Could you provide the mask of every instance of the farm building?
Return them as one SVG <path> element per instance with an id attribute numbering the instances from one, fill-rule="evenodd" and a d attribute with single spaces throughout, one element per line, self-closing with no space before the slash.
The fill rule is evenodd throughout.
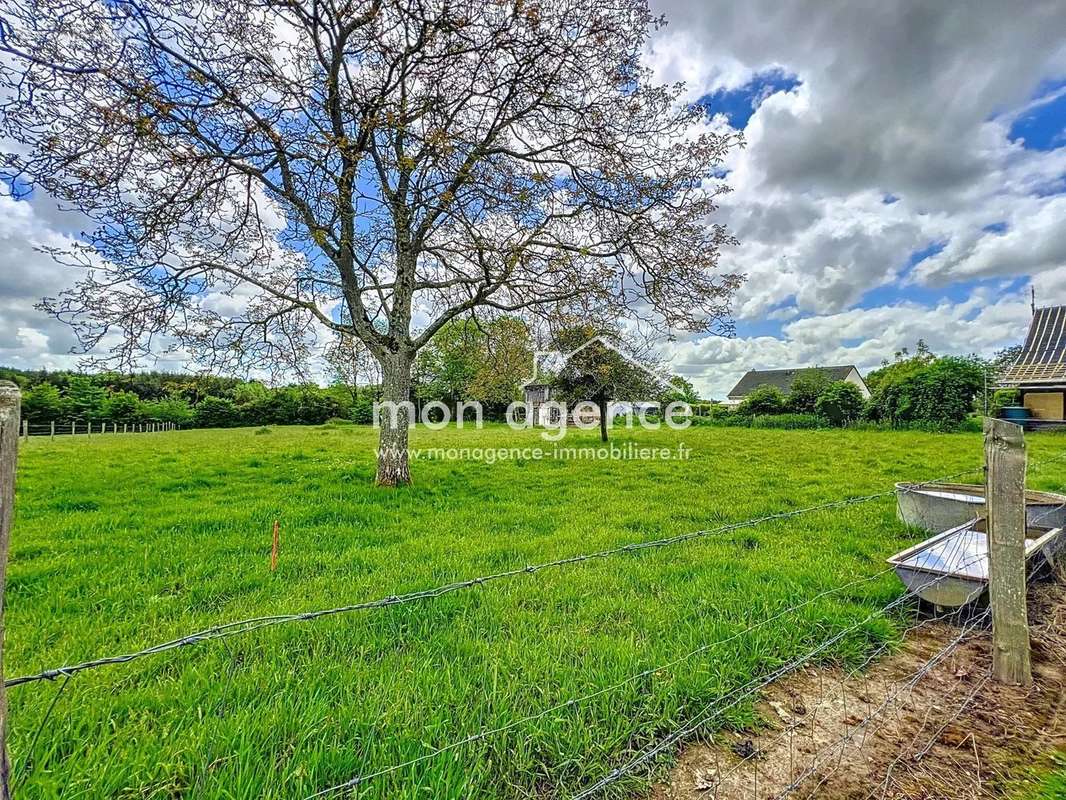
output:
<path id="1" fill-rule="evenodd" d="M 1038 425 L 1042 423 L 1066 423 L 1066 332 L 1066 305 L 1041 308 L 1035 308 L 1023 349 L 1015 362 L 1006 372 L 1000 383 L 1005 387 L 1018 388 L 1021 394 L 1021 403 L 1028 411 L 1028 417 Z"/>
<path id="2" fill-rule="evenodd" d="M 854 365 L 843 365 L 840 366 L 795 368 L 772 370 L 749 370 L 740 380 L 729 393 L 724 403 L 727 407 L 736 407 L 749 394 L 758 387 L 764 385 L 774 386 L 785 394 L 789 393 L 796 378 L 806 371 L 815 369 L 826 374 L 831 381 L 846 381 L 857 386 L 865 399 L 870 397 L 870 392 L 862 377 Z"/>

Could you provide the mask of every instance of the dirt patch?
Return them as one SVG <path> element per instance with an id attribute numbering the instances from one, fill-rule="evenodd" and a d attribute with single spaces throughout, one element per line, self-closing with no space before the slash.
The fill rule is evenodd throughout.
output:
<path id="1" fill-rule="evenodd" d="M 652 788 L 651 800 L 763 800 L 787 795 L 799 798 L 981 798 L 1001 796 L 1005 783 L 1046 751 L 1066 743 L 1066 584 L 1044 583 L 1034 586 L 1029 609 L 1033 647 L 1034 686 L 1028 689 L 1001 686 L 990 679 L 991 639 L 986 619 L 956 624 L 930 622 L 911 632 L 900 650 L 857 675 L 826 668 L 808 668 L 768 687 L 759 708 L 764 725 L 755 731 L 718 733 L 712 743 L 686 746 L 668 779 Z M 976 621 L 985 623 L 960 641 L 960 630 Z"/>

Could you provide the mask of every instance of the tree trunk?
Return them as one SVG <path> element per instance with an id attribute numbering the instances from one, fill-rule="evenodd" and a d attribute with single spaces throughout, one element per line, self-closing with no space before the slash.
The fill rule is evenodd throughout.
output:
<path id="1" fill-rule="evenodd" d="M 382 382 L 381 408 L 376 416 L 379 427 L 379 445 L 376 480 L 378 486 L 403 486 L 411 484 L 408 450 L 408 436 L 413 407 L 410 401 L 411 373 L 413 358 L 407 353 L 401 351 L 396 353 L 389 353 L 381 360 Z"/>
<path id="2" fill-rule="evenodd" d="M 597 400 L 600 412 L 600 426 L 601 442 L 608 442 L 607 413 L 607 401 L 605 393 L 601 391 L 597 396 Z"/>

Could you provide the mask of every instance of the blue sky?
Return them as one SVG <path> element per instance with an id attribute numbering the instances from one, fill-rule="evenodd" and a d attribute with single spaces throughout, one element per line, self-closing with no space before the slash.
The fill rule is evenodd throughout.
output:
<path id="1" fill-rule="evenodd" d="M 1048 81 L 1040 86 L 1033 96 L 1033 106 L 1018 115 L 1012 122 L 1009 135 L 1011 140 L 1017 142 L 1027 149 L 1040 150 L 1053 150 L 1066 145 L 1066 81 Z"/>

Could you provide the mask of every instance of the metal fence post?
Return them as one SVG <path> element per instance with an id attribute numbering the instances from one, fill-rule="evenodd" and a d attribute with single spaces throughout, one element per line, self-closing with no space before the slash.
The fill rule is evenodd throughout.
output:
<path id="1" fill-rule="evenodd" d="M 21 394 L 17 386 L 10 382 L 0 380 L 0 800 L 9 800 L 11 795 L 10 784 L 10 766 L 7 755 L 7 740 L 8 712 L 6 692 L 3 686 L 4 591 L 6 583 L 6 573 L 15 495 L 15 479 L 18 445 Z"/>
<path id="2" fill-rule="evenodd" d="M 1022 427 L 999 419 L 986 418 L 984 423 L 986 470 L 986 487 L 989 564 L 989 594 L 993 623 L 993 673 L 998 681 L 1014 685 L 1028 685 L 1032 683 L 1026 600 L 1026 570 L 1025 547 L 1026 519 L 1025 496 L 1026 452 Z"/>

